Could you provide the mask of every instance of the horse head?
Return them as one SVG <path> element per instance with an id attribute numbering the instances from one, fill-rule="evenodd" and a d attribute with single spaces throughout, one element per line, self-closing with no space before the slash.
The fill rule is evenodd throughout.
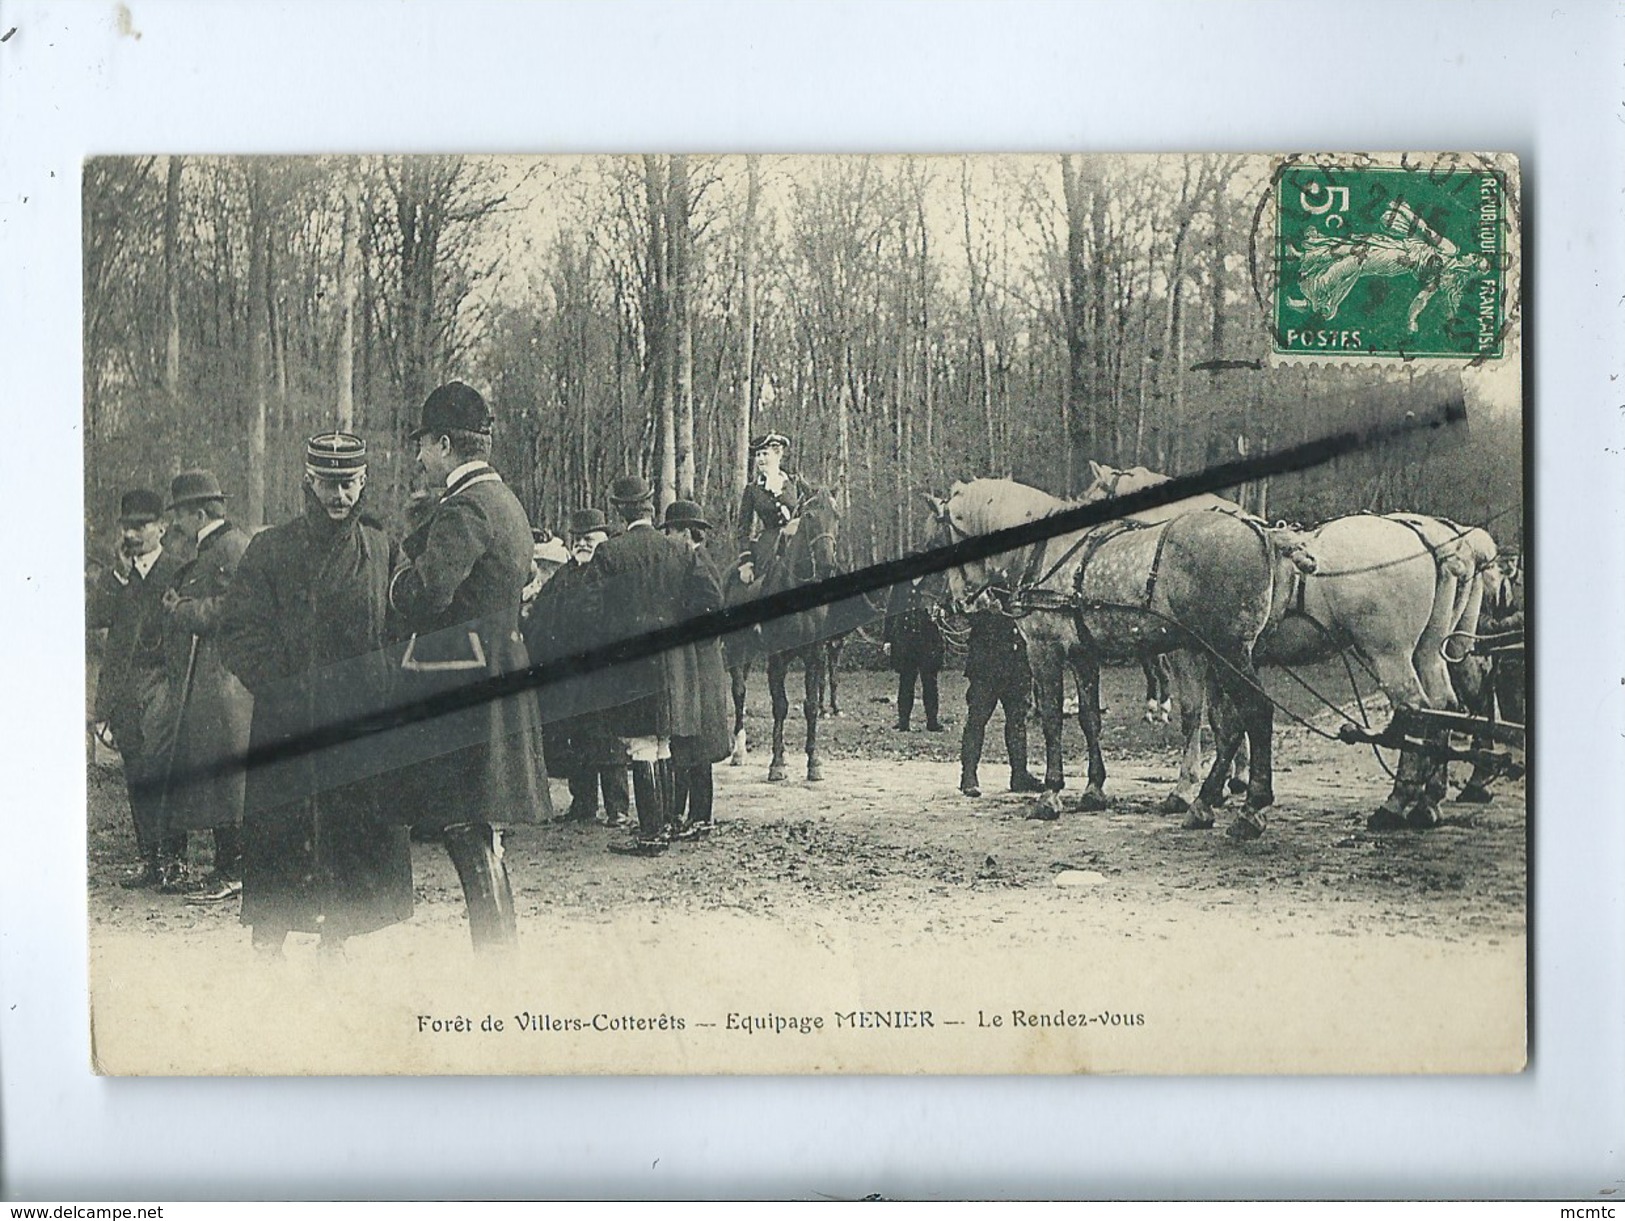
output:
<path id="1" fill-rule="evenodd" d="M 1090 460 L 1089 465 L 1091 481 L 1079 498 L 1082 503 L 1092 503 L 1120 496 L 1169 481 L 1170 477 L 1141 466 L 1130 468 L 1116 468 Z"/>
<path id="2" fill-rule="evenodd" d="M 789 539 L 786 551 L 787 566 L 792 581 L 797 584 L 805 584 L 836 575 L 838 571 L 836 548 L 839 525 L 839 512 L 829 491 L 825 489 L 814 489 L 801 499 L 784 531 Z"/>

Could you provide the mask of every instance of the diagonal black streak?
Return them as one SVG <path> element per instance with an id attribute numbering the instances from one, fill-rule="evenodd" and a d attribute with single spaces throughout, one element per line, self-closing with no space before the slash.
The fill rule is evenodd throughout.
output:
<path id="1" fill-rule="evenodd" d="M 264 766 L 416 724 L 660 653 L 681 645 L 713 639 L 784 617 L 830 605 L 894 585 L 1203 494 L 1221 491 L 1250 481 L 1309 469 L 1352 453 L 1465 421 L 1467 409 L 1459 399 L 1426 416 L 1408 414 L 1402 422 L 1340 432 L 1255 458 L 1240 459 L 1115 498 L 1077 506 L 1020 525 L 868 567 L 682 621 L 668 627 L 409 702 L 397 704 L 373 714 L 334 723 L 212 767 L 196 769 L 178 782 L 241 766 Z"/>

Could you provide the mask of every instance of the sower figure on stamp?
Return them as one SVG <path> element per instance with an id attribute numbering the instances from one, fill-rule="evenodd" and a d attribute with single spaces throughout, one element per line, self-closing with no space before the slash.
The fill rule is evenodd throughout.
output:
<path id="1" fill-rule="evenodd" d="M 108 629 L 96 694 L 93 717 L 105 725 L 121 757 L 140 863 L 120 884 L 128 888 L 154 887 L 180 879 L 187 837 L 166 832 L 163 825 L 163 790 L 168 764 L 169 726 L 162 601 L 181 564 L 164 546 L 163 499 L 155 492 L 141 488 L 122 495 L 118 521 L 120 536 L 112 567 L 103 572 L 92 591 L 86 613 L 89 627 Z"/>
<path id="2" fill-rule="evenodd" d="M 674 783 L 674 801 L 670 816 L 677 839 L 694 839 L 709 833 L 714 824 L 714 791 L 713 764 L 728 757 L 732 748 L 729 677 L 720 639 L 712 638 L 681 646 L 665 655 L 672 711 L 671 755 Z M 667 509 L 661 528 L 687 550 L 687 565 L 677 605 L 679 617 L 686 619 L 714 612 L 722 607 L 722 576 L 703 544 L 710 527 L 695 502 L 677 499 Z"/>
<path id="3" fill-rule="evenodd" d="M 609 500 L 625 524 L 623 532 L 600 545 L 595 558 L 609 639 L 631 640 L 674 622 L 682 586 L 690 562 L 686 548 L 654 528 L 653 491 L 642 477 L 631 475 L 614 480 Z M 635 855 L 657 855 L 666 849 L 672 834 L 671 706 L 664 659 L 656 655 L 618 664 L 606 676 L 617 696 L 610 723 L 625 743 L 630 757 L 634 800 L 638 821 L 635 839 L 630 845 L 612 845 L 610 850 Z"/>
<path id="4" fill-rule="evenodd" d="M 943 636 L 934 615 L 934 605 L 922 588 L 923 577 L 893 585 L 888 596 L 883 637 L 883 646 L 891 666 L 898 673 L 897 712 L 897 730 L 909 731 L 914 701 L 915 683 L 918 678 L 929 732 L 940 732 L 944 728 L 939 717 L 939 696 L 938 677 L 944 658 Z"/>
<path id="5" fill-rule="evenodd" d="M 815 489 L 798 474 L 782 469 L 782 463 L 791 443 L 785 434 L 770 431 L 754 439 L 751 446 L 756 473 L 744 489 L 737 517 L 736 540 L 739 550 L 740 580 L 747 585 L 765 577 L 769 566 L 777 556 L 782 529 L 792 520 L 799 505 Z"/>
<path id="6" fill-rule="evenodd" d="M 532 533 L 523 507 L 490 464 L 493 417 L 482 395 L 465 384 L 453 381 L 433 391 L 423 405 L 420 426 L 413 431 L 421 470 L 440 491 L 439 499 L 402 545 L 406 561 L 391 583 L 391 602 L 413 635 L 401 665 L 414 701 L 460 692 L 470 684 L 528 668 L 530 660 L 518 628 L 522 594 L 531 574 Z M 527 690 L 433 718 L 418 727 L 423 759 L 399 777 L 415 828 L 443 841 L 462 882 L 475 949 L 509 945 L 516 939 L 516 918 L 498 823 L 530 823 L 551 817 L 536 696 Z"/>
<path id="7" fill-rule="evenodd" d="M 241 828 L 246 777 L 240 763 L 248 747 L 253 697 L 222 661 L 219 638 L 221 609 L 250 537 L 226 517 L 225 496 L 214 473 L 197 469 L 176 476 L 171 485 L 169 510 L 173 529 L 194 535 L 197 555 L 180 569 L 171 588 L 164 594 L 168 696 L 174 708 L 174 738 L 165 813 L 167 831 L 179 835 L 195 830 L 210 829 L 214 842 L 214 866 L 210 875 L 163 888 L 186 891 L 194 903 L 223 901 L 241 894 Z"/>
<path id="8" fill-rule="evenodd" d="M 549 773 L 566 780 L 571 796 L 570 807 L 556 822 L 585 823 L 596 819 L 601 790 L 606 824 L 613 828 L 625 827 L 629 820 L 628 756 L 624 744 L 611 725 L 608 708 L 611 699 L 605 674 L 599 671 L 537 692 L 542 707 L 548 714 L 543 730 Z M 572 513 L 569 522 L 569 560 L 545 584 L 532 606 L 525 637 L 533 662 L 542 662 L 570 656 L 609 642 L 592 561 L 597 549 L 609 536 L 604 512 L 589 508 Z"/>
<path id="9" fill-rule="evenodd" d="M 360 512 L 366 477 L 366 445 L 356 436 L 332 432 L 309 439 L 305 447 L 304 512 L 253 537 L 242 555 L 220 611 L 219 645 L 222 661 L 254 695 L 250 750 L 259 760 L 248 769 L 244 815 L 244 862 L 241 921 L 251 928 L 254 948 L 267 958 L 280 958 L 288 932 L 320 933 L 323 953 L 341 953 L 346 938 L 407 920 L 414 906 L 408 832 L 391 809 L 389 777 L 365 775 L 354 766 L 358 752 L 375 749 L 373 744 L 305 750 L 272 760 L 263 753 L 389 708 L 397 692 L 395 654 L 389 647 L 388 585 L 398 552 L 383 530 Z"/>
<path id="10" fill-rule="evenodd" d="M 972 610 L 965 662 L 967 717 L 962 734 L 960 792 L 973 798 L 981 795 L 978 774 L 987 724 L 996 706 L 1003 706 L 1004 736 L 1010 771 L 1011 792 L 1042 792 L 1042 783 L 1028 770 L 1026 726 L 1033 686 L 1025 641 L 1013 619 L 995 604 Z"/>

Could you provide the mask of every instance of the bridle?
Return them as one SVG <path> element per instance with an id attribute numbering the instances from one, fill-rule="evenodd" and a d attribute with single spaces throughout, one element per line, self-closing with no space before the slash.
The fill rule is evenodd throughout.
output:
<path id="1" fill-rule="evenodd" d="M 806 578 L 792 569 L 791 577 L 798 582 L 819 580 L 819 564 L 819 545 L 828 542 L 832 553 L 837 540 L 837 531 L 831 526 L 805 540 L 810 570 Z M 797 503 L 791 522 L 799 522 L 805 514 L 822 503 L 828 510 L 832 520 L 837 516 L 834 504 L 825 491 L 816 490 L 810 492 Z M 830 576 L 835 570 L 832 563 Z"/>

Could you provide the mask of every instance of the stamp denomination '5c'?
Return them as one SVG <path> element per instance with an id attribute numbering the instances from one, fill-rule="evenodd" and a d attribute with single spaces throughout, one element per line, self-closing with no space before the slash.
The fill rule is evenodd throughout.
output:
<path id="1" fill-rule="evenodd" d="M 1303 163 L 1285 166 L 1275 177 L 1277 275 L 1274 287 L 1274 353 L 1286 357 L 1494 359 L 1501 356 L 1507 307 L 1507 180 L 1499 169 L 1459 164 L 1433 167 L 1345 166 Z"/>

